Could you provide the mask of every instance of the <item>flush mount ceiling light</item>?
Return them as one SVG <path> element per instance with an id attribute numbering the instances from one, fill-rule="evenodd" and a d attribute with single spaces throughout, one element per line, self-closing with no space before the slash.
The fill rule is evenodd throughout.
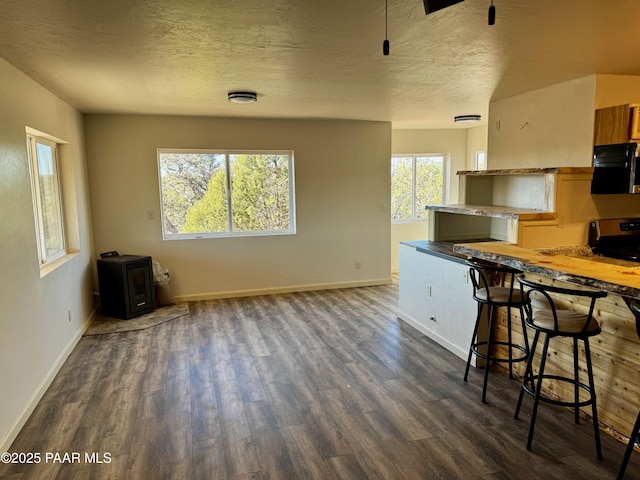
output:
<path id="1" fill-rule="evenodd" d="M 481 115 L 462 115 L 458 116 L 454 116 L 454 121 L 457 123 L 475 123 L 480 121 L 481 119 Z"/>
<path id="2" fill-rule="evenodd" d="M 239 91 L 228 92 L 228 100 L 233 103 L 241 104 L 245 104 L 252 103 L 257 101 L 257 95 L 255 92 Z"/>

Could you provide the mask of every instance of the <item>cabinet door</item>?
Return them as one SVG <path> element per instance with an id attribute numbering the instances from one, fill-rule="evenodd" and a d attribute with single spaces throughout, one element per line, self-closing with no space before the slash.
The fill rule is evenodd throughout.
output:
<path id="1" fill-rule="evenodd" d="M 633 107 L 631 110 L 631 126 L 629 136 L 630 140 L 639 141 L 640 139 L 640 107 Z"/>
<path id="2" fill-rule="evenodd" d="M 628 143 L 630 136 L 630 104 L 615 106 L 596 110 L 595 115 L 594 140 L 594 145 L 606 145 L 622 143 Z"/>

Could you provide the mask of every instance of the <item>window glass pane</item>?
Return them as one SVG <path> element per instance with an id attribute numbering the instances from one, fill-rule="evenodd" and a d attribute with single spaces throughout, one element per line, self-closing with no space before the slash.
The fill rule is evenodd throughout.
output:
<path id="1" fill-rule="evenodd" d="M 476 170 L 485 170 L 487 169 L 486 160 L 486 153 L 483 151 L 480 151 L 476 152 Z"/>
<path id="2" fill-rule="evenodd" d="M 36 142 L 36 156 L 42 227 L 42 239 L 44 243 L 45 252 L 45 259 L 51 257 L 64 250 L 64 244 L 62 218 L 56 166 L 55 152 L 52 146 Z"/>
<path id="3" fill-rule="evenodd" d="M 280 231 L 290 229 L 289 169 L 289 155 L 275 154 L 251 154 L 233 154 L 229 155 L 233 231 L 241 232 L 254 231 Z"/>
<path id="4" fill-rule="evenodd" d="M 426 205 L 433 204 L 442 204 L 443 180 L 444 160 L 444 156 L 423 156 L 421 157 L 416 157 L 416 184 L 415 205 L 416 219 L 426 219 L 429 212 L 425 209 Z"/>
<path id="5" fill-rule="evenodd" d="M 225 155 L 212 153 L 186 153 L 160 152 L 159 159 L 161 181 L 163 216 L 163 226 L 165 235 L 191 233 L 228 232 L 228 214 Z"/>
<path id="6" fill-rule="evenodd" d="M 163 235 L 165 239 L 178 239 L 257 234 L 284 234 L 295 233 L 293 171 L 293 152 L 189 151 L 158 150 L 158 156 L 163 214 Z"/>
<path id="7" fill-rule="evenodd" d="M 412 179 L 413 175 L 412 168 L 412 157 L 392 157 L 391 166 L 391 217 L 392 221 L 407 220 L 411 220 L 413 216 L 412 211 Z"/>

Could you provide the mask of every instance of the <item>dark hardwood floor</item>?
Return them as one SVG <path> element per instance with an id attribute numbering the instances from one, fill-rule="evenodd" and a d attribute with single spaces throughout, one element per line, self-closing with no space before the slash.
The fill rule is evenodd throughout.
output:
<path id="1" fill-rule="evenodd" d="M 463 382 L 464 362 L 396 318 L 397 285 L 280 295 L 190 303 L 190 315 L 141 331 L 84 337 L 76 347 L 9 451 L 13 452 L 38 452 L 42 455 L 40 464 L 0 465 L 0 478 L 23 479 L 422 479 L 614 479 L 625 446 L 607 435 L 602 435 L 604 460 L 596 461 L 591 423 L 573 424 L 571 412 L 544 404 L 540 408 L 532 452 L 524 448 L 531 402 L 525 402 L 519 421 L 512 418 L 520 384 L 499 373 L 491 375 L 486 405 L 480 402 L 482 370 L 472 370 L 468 384 Z M 45 453 L 81 454 L 78 463 L 45 462 Z M 635 453 L 627 470 L 627 478 L 640 478 L 640 454 Z M 106 463 L 86 463 L 84 454 L 95 454 Z"/>

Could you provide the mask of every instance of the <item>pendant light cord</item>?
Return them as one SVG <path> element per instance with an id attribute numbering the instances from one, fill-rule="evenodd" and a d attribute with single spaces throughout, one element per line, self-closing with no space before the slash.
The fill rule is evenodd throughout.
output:
<path id="1" fill-rule="evenodd" d="M 388 0 L 385 0 L 385 38 L 383 44 L 383 55 L 387 56 L 388 54 L 389 56 L 390 46 L 388 38 Z"/>
<path id="2" fill-rule="evenodd" d="M 385 40 L 389 39 L 388 38 L 388 0 L 385 0 Z"/>

